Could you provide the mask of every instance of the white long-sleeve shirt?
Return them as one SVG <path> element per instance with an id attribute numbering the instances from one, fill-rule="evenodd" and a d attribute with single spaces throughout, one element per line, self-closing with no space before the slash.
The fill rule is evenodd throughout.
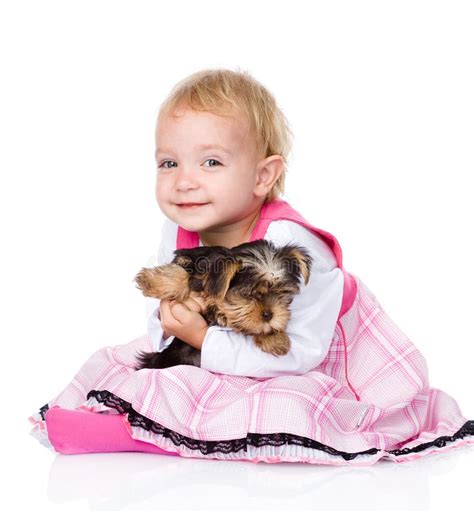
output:
<path id="1" fill-rule="evenodd" d="M 209 326 L 201 347 L 201 368 L 217 373 L 264 378 L 292 374 L 303 374 L 318 366 L 326 357 L 334 332 L 342 301 L 343 289 L 343 272 L 338 268 L 334 254 L 326 243 L 303 226 L 295 222 L 286 220 L 275 220 L 269 224 L 264 238 L 279 246 L 289 243 L 299 244 L 307 248 L 313 259 L 308 285 L 300 278 L 300 291 L 294 298 L 290 306 L 291 315 L 286 332 L 290 339 L 290 350 L 286 355 L 276 356 L 265 352 L 256 346 L 252 336 L 236 332 L 232 328 L 217 326 Z M 147 298 L 148 333 L 153 343 L 153 350 L 160 352 L 170 345 L 175 336 L 164 339 L 159 316 L 159 299 Z M 178 225 L 167 218 L 163 223 L 161 243 L 158 251 L 156 265 L 161 265 L 172 261 L 176 247 Z"/>

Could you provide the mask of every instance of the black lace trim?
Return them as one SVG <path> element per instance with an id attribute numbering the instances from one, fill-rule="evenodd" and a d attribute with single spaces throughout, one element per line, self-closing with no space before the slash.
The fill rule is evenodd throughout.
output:
<path id="1" fill-rule="evenodd" d="M 49 404 L 47 403 L 39 409 L 39 412 L 43 421 L 45 421 L 45 415 L 47 411 L 49 408 Z"/>
<path id="2" fill-rule="evenodd" d="M 100 391 L 92 390 L 87 394 L 87 399 L 94 397 L 98 402 L 102 403 L 108 407 L 113 408 L 122 414 L 128 414 L 128 421 L 132 425 L 163 436 L 169 439 L 176 446 L 183 445 L 192 450 L 198 450 L 205 455 L 220 452 L 227 454 L 243 450 L 247 451 L 247 446 L 259 447 L 269 445 L 273 446 L 290 445 L 297 445 L 320 450 L 332 455 L 340 456 L 346 460 L 351 460 L 362 454 L 376 454 L 380 450 L 376 448 L 354 453 L 349 453 L 338 450 L 306 437 L 285 433 L 266 434 L 250 433 L 245 438 L 221 441 L 204 441 L 191 438 L 180 434 L 161 425 L 142 415 L 133 409 L 131 404 L 108 391 L 104 390 Z M 420 452 L 431 446 L 443 447 L 448 443 L 467 436 L 474 436 L 474 420 L 468 420 L 453 436 L 442 436 L 432 441 L 410 448 L 392 450 L 387 452 L 397 456 Z M 46 404 L 40 410 L 41 417 L 45 420 L 45 414 L 50 405 Z"/>

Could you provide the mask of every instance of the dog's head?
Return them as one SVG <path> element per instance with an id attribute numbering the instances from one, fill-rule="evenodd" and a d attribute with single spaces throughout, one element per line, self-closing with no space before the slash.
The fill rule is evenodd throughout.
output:
<path id="1" fill-rule="evenodd" d="M 240 263 L 231 280 L 220 309 L 226 317 L 228 325 L 239 331 L 254 334 L 267 334 L 284 331 L 290 318 L 289 306 L 300 289 L 300 280 L 307 284 L 311 273 L 312 259 L 306 248 L 293 244 L 289 244 L 279 247 L 264 239 L 242 244 L 231 249 L 232 255 Z"/>
<path id="2" fill-rule="evenodd" d="M 300 287 L 300 279 L 307 285 L 311 271 L 312 259 L 305 247 L 289 244 L 279 247 L 264 239 L 255 241 L 244 243 L 230 249 L 220 246 L 204 246 L 188 249 L 175 250 L 173 263 L 180 265 L 189 273 L 189 289 L 199 292 L 204 292 L 213 305 L 217 317 L 222 316 L 226 319 L 222 324 L 248 334 L 267 334 L 285 330 L 290 317 L 289 306 Z"/>

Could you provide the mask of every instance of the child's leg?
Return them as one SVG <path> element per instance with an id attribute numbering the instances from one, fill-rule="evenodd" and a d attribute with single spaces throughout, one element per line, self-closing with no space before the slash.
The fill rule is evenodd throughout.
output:
<path id="1" fill-rule="evenodd" d="M 54 406 L 47 411 L 45 417 L 49 439 L 56 451 L 65 454 L 121 452 L 125 451 L 158 453 L 160 454 L 177 455 L 177 453 L 163 450 L 154 445 L 131 438 L 124 424 L 124 414 L 105 414 L 90 412 L 82 410 L 69 410 Z"/>

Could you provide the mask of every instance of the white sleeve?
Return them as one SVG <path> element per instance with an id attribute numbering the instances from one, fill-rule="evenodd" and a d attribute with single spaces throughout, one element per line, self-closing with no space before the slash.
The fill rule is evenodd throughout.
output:
<path id="1" fill-rule="evenodd" d="M 160 299 L 151 297 L 146 297 L 147 332 L 152 342 L 153 351 L 161 352 L 170 345 L 174 338 L 173 335 L 167 338 L 163 338 L 163 330 L 161 326 L 161 320 L 159 315 L 160 311 Z M 156 266 L 171 262 L 173 258 L 173 252 L 176 248 L 177 225 L 168 219 L 165 219 L 162 229 L 161 239 L 156 259 L 152 266 Z"/>
<path id="2" fill-rule="evenodd" d="M 147 331 L 152 343 L 153 351 L 161 352 L 169 346 L 175 337 L 172 335 L 167 338 L 163 338 L 163 330 L 161 326 L 161 320 L 159 315 L 160 311 L 160 299 L 148 297 L 146 297 L 147 321 Z"/>
<path id="3" fill-rule="evenodd" d="M 296 295 L 290 305 L 291 315 L 287 330 L 291 345 L 288 353 L 280 357 L 264 352 L 256 346 L 252 336 L 236 332 L 230 328 L 210 325 L 204 338 L 201 350 L 201 368 L 214 372 L 226 374 L 265 378 L 291 374 L 303 374 L 318 366 L 325 358 L 332 340 L 342 301 L 343 285 L 343 275 L 330 248 L 325 243 L 302 226 L 289 221 L 277 221 L 271 223 L 265 237 L 279 245 L 292 242 L 306 246 L 313 258 L 313 264 L 308 285 L 300 279 L 300 293 Z"/>

